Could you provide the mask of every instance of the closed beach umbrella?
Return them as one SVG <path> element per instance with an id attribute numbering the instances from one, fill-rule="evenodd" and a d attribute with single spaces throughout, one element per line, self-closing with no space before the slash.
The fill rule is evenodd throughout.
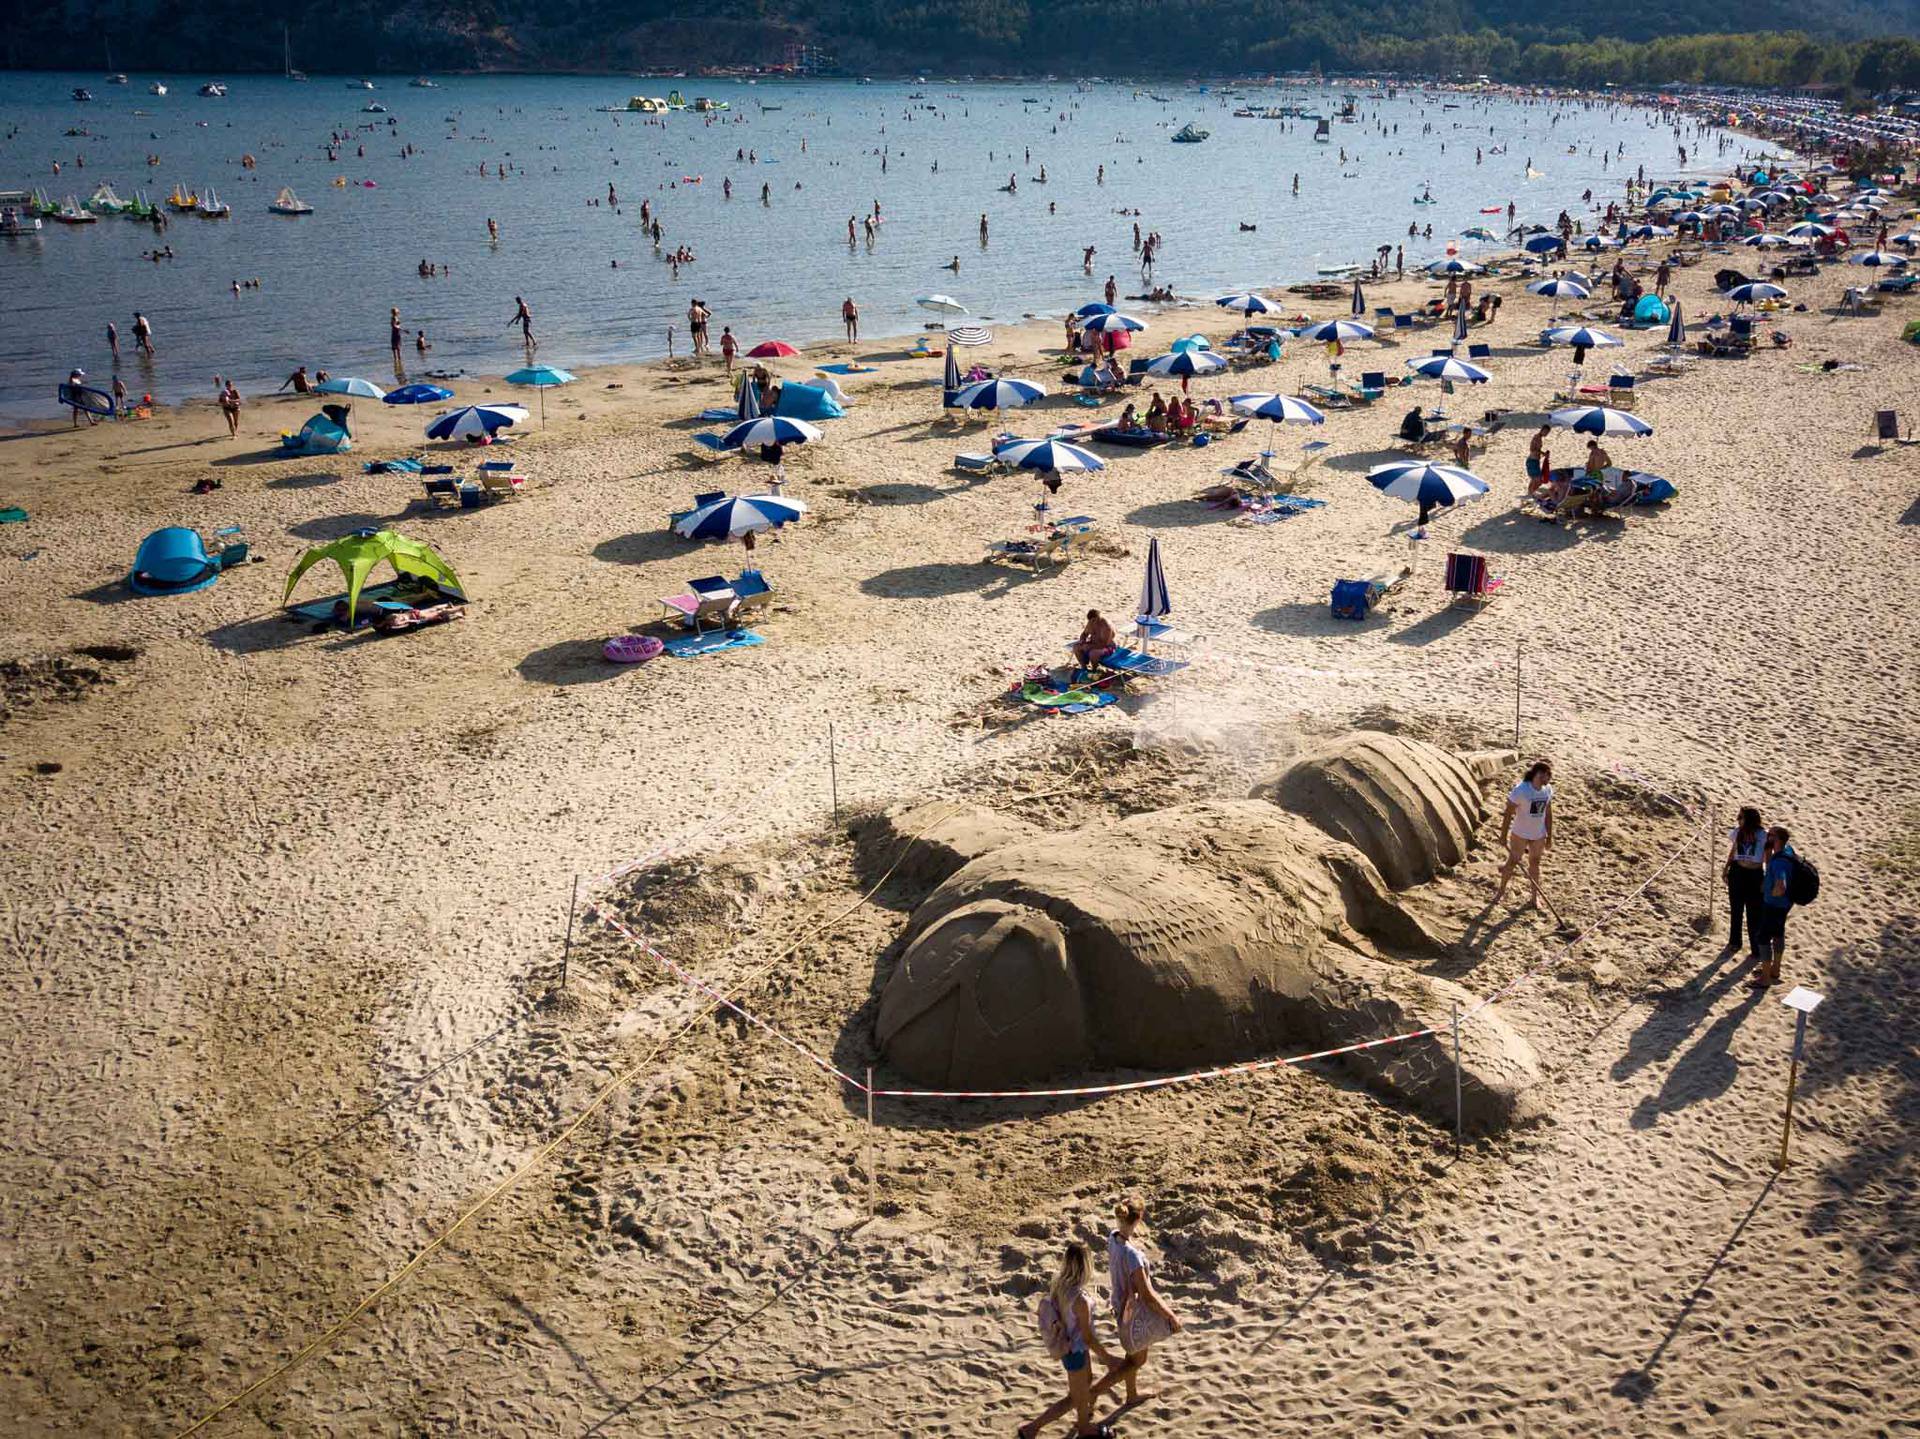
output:
<path id="1" fill-rule="evenodd" d="M 1142 621 L 1163 620 L 1172 613 L 1171 599 L 1164 573 L 1158 536 L 1154 536 L 1150 540 L 1143 579 L 1143 586 L 1136 612 L 1137 618 Z"/>
<path id="2" fill-rule="evenodd" d="M 1677 348 L 1685 345 L 1687 337 L 1681 302 L 1675 298 L 1671 305 L 1670 323 L 1667 331 L 1666 342 L 1669 347 Z"/>
<path id="3" fill-rule="evenodd" d="M 990 343 L 993 337 L 992 332 L 983 326 L 972 324 L 950 328 L 946 332 L 946 337 L 951 346 L 978 347 Z"/>
<path id="4" fill-rule="evenodd" d="M 797 444 L 819 439 L 823 434 L 817 427 L 803 420 L 777 415 L 764 415 L 759 418 L 735 424 L 723 439 L 723 447 L 731 449 L 774 444 Z"/>
<path id="5" fill-rule="evenodd" d="M 1363 316 L 1366 312 L 1366 300 L 1361 280 L 1357 275 L 1354 279 L 1350 307 L 1350 314 L 1356 318 Z"/>
<path id="6" fill-rule="evenodd" d="M 1237 410 L 1253 417 L 1266 419 L 1273 422 L 1317 425 L 1324 422 L 1325 415 L 1314 406 L 1302 399 L 1290 395 L 1267 393 L 1254 393 L 1230 397 L 1230 404 Z"/>
<path id="7" fill-rule="evenodd" d="M 674 525 L 675 532 L 686 538 L 723 540 L 776 528 L 796 520 L 807 511 L 804 502 L 782 496 L 756 495 L 729 497 L 698 507 Z"/>
<path id="8" fill-rule="evenodd" d="M 501 429 L 511 427 L 529 418 L 529 412 L 516 404 L 466 406 L 436 418 L 426 429 L 426 438 L 438 440 L 470 438 L 493 434 Z"/>
<path id="9" fill-rule="evenodd" d="M 1481 267 L 1456 256 L 1446 258 L 1429 266 L 1429 273 L 1436 275 L 1464 275 L 1481 273 Z"/>
<path id="10" fill-rule="evenodd" d="M 915 298 L 915 303 L 920 307 L 936 313 L 951 314 L 965 314 L 969 312 L 966 306 L 952 297 L 942 294 L 932 294 Z"/>
<path id="11" fill-rule="evenodd" d="M 759 397 L 759 388 L 749 373 L 743 371 L 736 404 L 736 424 L 759 418 L 762 412 Z"/>
<path id="12" fill-rule="evenodd" d="M 1788 292 L 1780 286 L 1765 282 L 1753 282 L 1736 286 L 1726 292 L 1727 298 L 1737 306 L 1755 303 L 1764 300 L 1785 298 Z"/>
<path id="13" fill-rule="evenodd" d="M 1549 328 L 1545 336 L 1549 343 L 1559 344 L 1588 349 L 1618 346 L 1624 344 L 1621 339 L 1605 331 L 1583 326 Z"/>
<path id="14" fill-rule="evenodd" d="M 1147 328 L 1145 323 L 1135 318 L 1116 311 L 1109 311 L 1088 318 L 1083 330 L 1100 334 L 1121 331 L 1139 332 Z"/>
<path id="15" fill-rule="evenodd" d="M 1300 338 L 1316 342 L 1325 342 L 1337 340 L 1343 343 L 1374 338 L 1373 327 L 1352 319 L 1337 319 L 1310 324 L 1296 329 L 1294 333 Z"/>
<path id="16" fill-rule="evenodd" d="M 542 364 L 517 370 L 504 377 L 507 383 L 538 388 L 540 392 L 540 408 L 541 422 L 544 427 L 544 389 L 573 382 L 577 378 L 571 373 L 556 367 Z"/>
<path id="17" fill-rule="evenodd" d="M 1257 314 L 1276 313 L 1280 311 L 1280 306 L 1255 293 L 1247 292 L 1218 297 L 1214 303 L 1221 308 L 1236 311 L 1247 317 Z"/>
<path id="18" fill-rule="evenodd" d="M 1451 337 L 1452 342 L 1455 347 L 1467 341 L 1468 336 L 1468 310 L 1466 305 L 1460 304 L 1455 308 Z"/>
<path id="19" fill-rule="evenodd" d="M 1594 435 L 1608 434 L 1632 437 L 1644 437 L 1654 432 L 1651 424 L 1635 415 L 1605 406 L 1576 406 L 1553 411 L 1548 418 L 1549 425 L 1576 433 Z"/>
<path id="20" fill-rule="evenodd" d="M 947 402 L 950 406 L 953 396 L 961 389 L 961 380 L 956 348 L 950 345 L 945 348 L 945 357 L 943 377 L 943 388 Z"/>
<path id="21" fill-rule="evenodd" d="M 352 398 L 383 399 L 386 392 L 369 380 L 357 377 L 331 377 L 314 385 L 315 392 L 344 395 Z"/>
<path id="22" fill-rule="evenodd" d="M 1390 497 L 1419 505 L 1424 509 L 1449 506 L 1487 494 L 1491 486 L 1468 470 L 1453 465 L 1406 461 L 1377 466 L 1369 470 L 1367 477 L 1370 483 Z"/>
<path id="23" fill-rule="evenodd" d="M 1106 462 L 1088 450 L 1059 440 L 1049 439 L 1017 439 L 995 446 L 994 453 L 997 459 L 1019 468 L 1058 472 L 1075 471 L 1097 471 L 1106 468 Z"/>
<path id="24" fill-rule="evenodd" d="M 952 402 L 954 408 L 991 410 L 1022 407 L 1046 395 L 1044 387 L 1033 382 L 1016 379 L 994 379 L 969 385 L 960 390 Z"/>
<path id="25" fill-rule="evenodd" d="M 1869 267 L 1898 267 L 1907 265 L 1909 261 L 1908 257 L 1894 252 L 1875 250 L 1849 256 L 1849 263 Z"/>
<path id="26" fill-rule="evenodd" d="M 747 352 L 748 358 L 770 358 L 791 357 L 799 352 L 791 345 L 785 342 L 776 340 L 768 340 L 760 343 Z"/>
<path id="27" fill-rule="evenodd" d="M 1478 366 L 1448 355 L 1440 355 L 1407 361 L 1408 368 L 1416 375 L 1425 378 L 1451 382 L 1484 383 L 1490 379 L 1490 373 Z"/>
<path id="28" fill-rule="evenodd" d="M 383 403 L 390 405 L 405 405 L 442 402 L 453 398 L 455 392 L 444 387 L 425 383 L 411 383 L 387 392 L 383 397 Z"/>

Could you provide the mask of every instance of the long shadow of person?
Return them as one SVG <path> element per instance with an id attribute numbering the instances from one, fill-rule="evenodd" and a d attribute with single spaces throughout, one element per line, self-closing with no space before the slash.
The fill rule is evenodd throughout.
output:
<path id="1" fill-rule="evenodd" d="M 1703 1017 L 1710 1013 L 1723 995 L 1749 971 L 1754 963 L 1750 954 L 1700 988 L 1701 981 L 1715 975 L 1732 956 L 1724 950 L 1682 985 L 1654 995 L 1655 1005 L 1639 1028 L 1630 1036 L 1626 1051 L 1611 1065 L 1611 1078 L 1623 1081 L 1644 1068 L 1667 1059 Z"/>
<path id="2" fill-rule="evenodd" d="M 1767 991 L 1753 988 L 1735 1006 L 1720 1017 L 1672 1067 L 1659 1091 L 1640 1100 L 1629 1120 L 1636 1130 L 1656 1126 L 1660 1116 L 1721 1095 L 1729 1090 L 1738 1074 L 1739 1062 L 1728 1049 L 1734 1033 Z"/>

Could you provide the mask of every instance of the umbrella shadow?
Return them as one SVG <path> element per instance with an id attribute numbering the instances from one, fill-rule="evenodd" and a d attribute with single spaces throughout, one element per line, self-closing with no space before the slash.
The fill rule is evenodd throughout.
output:
<path id="1" fill-rule="evenodd" d="M 1328 601 L 1298 601 L 1261 610 L 1252 615 L 1251 622 L 1256 628 L 1271 633 L 1302 637 L 1324 637 L 1337 636 L 1346 631 L 1366 627 L 1372 623 L 1373 615 L 1367 621 L 1357 622 L 1333 619 Z"/>
<path id="2" fill-rule="evenodd" d="M 1392 463 L 1417 462 L 1421 457 L 1413 452 L 1395 449 L 1369 450 L 1325 457 L 1321 462 L 1324 468 L 1346 472 L 1363 473 L 1379 465 Z"/>
<path id="3" fill-rule="evenodd" d="M 223 456 L 209 461 L 209 466 L 217 468 L 246 467 L 282 461 L 292 458 L 298 458 L 276 447 L 265 451 Z M 203 441 L 197 443 L 212 443 L 215 441 Z"/>
<path id="4" fill-rule="evenodd" d="M 226 653 L 245 655 L 289 647 L 310 637 L 315 626 L 290 619 L 284 612 L 275 611 L 217 627 L 207 633 L 206 639 L 211 646 Z"/>
<path id="5" fill-rule="evenodd" d="M 267 489 L 284 490 L 300 490 L 320 487 L 328 484 L 337 483 L 344 479 L 344 475 L 328 472 L 312 472 L 303 474 L 276 477 L 265 481 L 263 487 Z"/>
<path id="6" fill-rule="evenodd" d="M 390 522 L 390 517 L 364 512 L 351 512 L 347 514 L 317 517 L 287 526 L 287 533 L 299 538 L 320 542 L 325 542 L 345 537 L 362 528 L 382 528 Z"/>
<path id="7" fill-rule="evenodd" d="M 949 562 L 906 566 L 879 572 L 860 581 L 859 588 L 863 593 L 877 597 L 899 599 L 927 599 L 949 597 L 966 593 L 1008 588 L 1016 573 L 1003 566 L 990 566 L 980 562 L 964 563 Z"/>
<path id="8" fill-rule="evenodd" d="M 1580 526 L 1547 523 L 1516 506 L 1479 521 L 1461 533 L 1460 542 L 1463 546 L 1509 554 L 1532 554 L 1562 551 L 1571 548 L 1581 540 Z"/>
<path id="9" fill-rule="evenodd" d="M 593 558 L 607 563 L 626 564 L 639 564 L 654 560 L 691 553 L 695 543 L 662 529 L 627 534 L 609 538 L 598 543 L 591 552 Z"/>
<path id="10" fill-rule="evenodd" d="M 123 576 L 102 583 L 89 589 L 73 593 L 71 598 L 99 605 L 117 605 L 140 597 L 130 588 Z"/>
<path id="11" fill-rule="evenodd" d="M 1476 605 L 1448 605 L 1423 617 L 1411 625 L 1388 636 L 1389 642 L 1405 646 L 1418 647 L 1433 643 L 1451 633 L 1480 613 L 1483 606 Z"/>
<path id="12" fill-rule="evenodd" d="M 605 659 L 600 639 L 582 639 L 557 642 L 531 652 L 515 665 L 519 675 L 530 681 L 558 686 L 566 686 L 605 681 L 642 666 L 614 664 Z"/>
<path id="13" fill-rule="evenodd" d="M 923 505 L 947 498 L 951 492 L 933 486 L 916 483 L 877 483 L 855 488 L 842 489 L 835 492 L 839 497 L 866 504 L 880 506 Z"/>
<path id="14" fill-rule="evenodd" d="M 1138 507 L 1124 516 L 1123 522 L 1150 528 L 1184 528 L 1216 523 L 1231 517 L 1235 510 L 1217 509 L 1201 501 L 1189 500 L 1159 502 Z"/>

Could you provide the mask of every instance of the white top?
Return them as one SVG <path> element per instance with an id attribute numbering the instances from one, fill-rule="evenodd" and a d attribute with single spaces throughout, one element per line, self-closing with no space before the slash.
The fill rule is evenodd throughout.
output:
<path id="1" fill-rule="evenodd" d="M 1548 814 L 1553 795 L 1552 784 L 1537 787 L 1523 779 L 1509 793 L 1508 802 L 1514 809 L 1509 831 L 1513 837 L 1528 841 L 1545 839 L 1547 833 Z"/>
<path id="2" fill-rule="evenodd" d="M 1741 842 L 1738 826 L 1729 832 L 1734 862 L 1746 866 L 1757 867 L 1764 863 L 1767 832 L 1764 828 L 1756 829 L 1750 840 L 1745 843 Z"/>
<path id="3" fill-rule="evenodd" d="M 1084 1296 L 1084 1289 L 1076 1288 L 1067 1291 L 1060 1313 L 1060 1320 L 1068 1336 L 1070 1350 L 1090 1350 L 1090 1337 L 1081 1331 L 1078 1316 L 1078 1303 Z"/>

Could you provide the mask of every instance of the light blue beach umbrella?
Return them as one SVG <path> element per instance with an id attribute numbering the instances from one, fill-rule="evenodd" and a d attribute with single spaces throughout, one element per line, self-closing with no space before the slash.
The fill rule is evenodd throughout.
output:
<path id="1" fill-rule="evenodd" d="M 1017 439 L 995 446 L 995 458 L 1018 468 L 1058 472 L 1103 470 L 1107 463 L 1089 450 L 1056 439 Z"/>
<path id="2" fill-rule="evenodd" d="M 529 412 L 519 405 L 502 404 L 498 405 L 472 405 L 448 412 L 430 423 L 426 431 L 426 438 L 437 440 L 472 438 L 485 434 L 489 436 L 504 428 L 509 428 L 529 418 Z"/>
<path id="3" fill-rule="evenodd" d="M 1526 238 L 1522 243 L 1522 249 L 1533 254 L 1544 254 L 1559 251 L 1564 248 L 1564 243 L 1559 235 L 1549 232 L 1540 232 Z"/>
<path id="4" fill-rule="evenodd" d="M 804 502 L 780 496 L 757 495 L 729 497 L 700 506 L 675 524 L 675 532 L 686 538 L 724 540 L 750 533 L 775 529 L 799 519 L 807 510 Z"/>
<path id="5" fill-rule="evenodd" d="M 1605 406 L 1576 406 L 1553 411 L 1548 418 L 1549 425 L 1581 434 L 1643 437 L 1654 433 L 1651 424 L 1633 414 Z"/>
<path id="6" fill-rule="evenodd" d="M 1229 401 L 1233 408 L 1252 417 L 1264 419 L 1277 423 L 1286 423 L 1318 425 L 1324 423 L 1325 416 L 1319 409 L 1302 399 L 1289 395 L 1269 393 L 1251 393 L 1231 397 Z"/>
<path id="7" fill-rule="evenodd" d="M 1171 353 L 1180 353 L 1188 351 L 1211 351 L 1211 345 L 1205 336 L 1197 333 L 1176 339 L 1169 347 Z"/>
<path id="8" fill-rule="evenodd" d="M 1425 507 L 1443 507 L 1474 499 L 1489 492 L 1490 486 L 1471 472 L 1458 466 L 1417 461 L 1403 461 L 1377 466 L 1369 470 L 1367 477 L 1370 483 L 1390 497 Z"/>
<path id="9" fill-rule="evenodd" d="M 514 371 L 504 377 L 508 384 L 538 388 L 540 392 L 540 411 L 541 423 L 544 428 L 544 389 L 574 382 L 577 377 L 570 372 L 553 366 L 541 364 Z"/>
<path id="10" fill-rule="evenodd" d="M 371 381 L 357 377 L 346 376 L 329 378 L 319 382 L 313 388 L 319 393 L 344 395 L 352 398 L 383 399 L 386 392 Z"/>
<path id="11" fill-rule="evenodd" d="M 394 406 L 443 402 L 452 398 L 455 394 L 452 390 L 436 385 L 424 383 L 411 383 L 387 392 L 383 397 L 383 403 Z"/>
<path id="12" fill-rule="evenodd" d="M 1311 324 L 1298 328 L 1294 332 L 1299 338 L 1321 343 L 1338 340 L 1343 343 L 1374 338 L 1375 334 L 1373 327 L 1352 319 L 1336 319 Z"/>
<path id="13" fill-rule="evenodd" d="M 1236 311 L 1248 317 L 1258 314 L 1277 313 L 1282 307 L 1255 293 L 1247 292 L 1218 297 L 1214 302 L 1218 307 Z"/>
<path id="14" fill-rule="evenodd" d="M 1451 382 L 1484 383 L 1490 379 L 1490 373 L 1480 367 L 1450 355 L 1437 355 L 1408 361 L 1407 366 L 1415 375 L 1425 378 Z"/>
<path id="15" fill-rule="evenodd" d="M 1084 320 L 1102 315 L 1116 313 L 1113 307 L 1097 301 L 1084 305 L 1075 310 L 1074 314 Z"/>
<path id="16" fill-rule="evenodd" d="M 974 410 L 992 410 L 1021 407 L 1045 396 L 1046 390 L 1040 384 L 1018 379 L 993 379 L 966 386 L 955 395 L 952 404 L 954 408 Z"/>
<path id="17" fill-rule="evenodd" d="M 1756 303 L 1763 300 L 1785 298 L 1788 292 L 1782 287 L 1766 282 L 1754 282 L 1736 286 L 1726 292 L 1726 297 L 1737 306 Z"/>
<path id="18" fill-rule="evenodd" d="M 1172 612 L 1171 599 L 1164 573 L 1158 536 L 1154 536 L 1150 540 L 1143 579 L 1143 585 L 1136 612 L 1137 619 L 1142 622 L 1165 620 Z"/>
<path id="19" fill-rule="evenodd" d="M 808 442 L 822 437 L 822 431 L 806 421 L 778 415 L 764 415 L 759 418 L 735 424 L 722 440 L 723 448 L 733 449 L 774 444 L 791 444 Z"/>

